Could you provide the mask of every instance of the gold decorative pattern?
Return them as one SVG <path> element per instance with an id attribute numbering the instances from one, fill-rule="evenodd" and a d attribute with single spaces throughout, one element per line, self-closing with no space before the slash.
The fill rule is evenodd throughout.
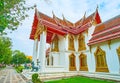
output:
<path id="1" fill-rule="evenodd" d="M 76 63 L 75 55 L 72 53 L 69 57 L 69 70 L 71 71 L 75 71 L 76 69 L 76 65 L 75 61 Z"/>
<path id="2" fill-rule="evenodd" d="M 57 35 L 55 35 L 52 41 L 52 47 L 51 51 L 58 52 L 59 52 L 59 40 Z"/>
<path id="3" fill-rule="evenodd" d="M 39 23 L 38 23 L 36 32 L 34 38 L 34 39 L 38 39 L 38 37 L 42 32 L 46 30 L 46 27 L 43 25 Z"/>
<path id="4" fill-rule="evenodd" d="M 111 39 L 110 41 L 109 39 L 108 44 L 109 49 L 111 49 Z"/>
<path id="5" fill-rule="evenodd" d="M 92 52 L 92 46 L 91 45 L 89 46 L 90 52 L 91 54 Z"/>
<path id="6" fill-rule="evenodd" d="M 96 26 L 97 24 L 96 20 L 93 19 L 92 21 L 92 25 Z"/>
<path id="7" fill-rule="evenodd" d="M 119 45 L 118 49 L 116 49 L 118 55 L 120 58 L 120 47 Z"/>
<path id="8" fill-rule="evenodd" d="M 79 35 L 78 40 L 78 44 L 79 48 L 78 46 L 78 51 L 86 50 L 85 42 L 85 38 L 84 35 L 80 34 Z"/>
<path id="9" fill-rule="evenodd" d="M 104 51 L 98 46 L 94 54 L 95 55 L 96 67 L 96 72 L 109 72 L 108 67 L 106 61 L 106 55 L 105 51 Z"/>
<path id="10" fill-rule="evenodd" d="M 74 39 L 72 35 L 68 34 L 68 50 L 70 50 L 74 51 L 75 50 L 74 45 Z"/>
<path id="11" fill-rule="evenodd" d="M 78 70 L 84 71 L 88 71 L 87 62 L 87 58 L 85 54 L 81 53 L 79 57 L 80 65 L 80 69 Z"/>

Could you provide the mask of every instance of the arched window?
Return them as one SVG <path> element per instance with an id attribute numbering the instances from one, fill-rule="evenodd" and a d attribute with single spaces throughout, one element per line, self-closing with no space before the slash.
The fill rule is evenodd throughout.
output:
<path id="1" fill-rule="evenodd" d="M 74 45 L 74 40 L 73 36 L 69 34 L 68 37 L 68 50 L 70 50 L 74 51 L 75 50 Z"/>
<path id="2" fill-rule="evenodd" d="M 59 40 L 57 35 L 55 35 L 52 41 L 52 47 L 51 51 L 53 51 L 58 52 L 59 50 Z"/>
<path id="3" fill-rule="evenodd" d="M 71 71 L 75 71 L 76 69 L 76 62 L 75 64 L 76 61 L 74 53 L 73 55 L 72 53 L 69 57 L 69 70 Z"/>
<path id="4" fill-rule="evenodd" d="M 106 55 L 105 51 L 104 51 L 98 46 L 94 54 L 95 55 L 96 67 L 96 72 L 109 72 L 108 67 L 106 61 Z"/>
<path id="5" fill-rule="evenodd" d="M 78 51 L 85 50 L 86 48 L 85 43 L 85 39 L 84 35 L 80 34 L 79 33 L 78 42 Z"/>
<path id="6" fill-rule="evenodd" d="M 88 71 L 87 62 L 87 56 L 85 54 L 81 53 L 80 57 L 79 55 L 80 66 L 80 70 L 83 71 Z"/>

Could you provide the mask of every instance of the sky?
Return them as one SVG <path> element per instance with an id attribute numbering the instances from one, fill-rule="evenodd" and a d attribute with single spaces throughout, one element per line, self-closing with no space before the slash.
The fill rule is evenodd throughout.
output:
<path id="1" fill-rule="evenodd" d="M 95 11 L 98 4 L 98 9 L 102 22 L 106 21 L 118 15 L 120 15 L 120 0 L 26 0 L 26 5 L 29 6 L 33 6 L 35 3 L 37 6 L 38 11 L 39 11 L 51 17 L 52 17 L 52 11 L 54 11 L 54 14 L 58 17 L 62 19 L 62 13 L 66 19 L 74 23 L 82 18 L 85 12 L 86 12 L 86 16 L 88 16 L 94 12 L 96 12 Z M 19 26 L 17 30 L 10 33 L 8 31 L 8 35 L 12 40 L 12 49 L 15 50 L 19 50 L 27 55 L 31 55 L 32 57 L 33 51 L 33 45 L 34 41 L 29 39 L 29 37 L 31 32 L 32 26 L 34 15 L 35 10 L 34 9 L 27 12 L 29 16 L 28 18 L 27 18 L 22 22 L 23 24 Z"/>

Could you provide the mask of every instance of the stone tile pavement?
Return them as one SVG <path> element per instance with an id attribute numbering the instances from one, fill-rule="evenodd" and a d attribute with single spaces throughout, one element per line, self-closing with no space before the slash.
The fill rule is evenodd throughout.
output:
<path id="1" fill-rule="evenodd" d="M 14 68 L 10 66 L 8 66 L 4 69 L 0 70 L 0 83 L 32 83 L 30 82 L 26 79 L 20 74 L 16 72 Z"/>

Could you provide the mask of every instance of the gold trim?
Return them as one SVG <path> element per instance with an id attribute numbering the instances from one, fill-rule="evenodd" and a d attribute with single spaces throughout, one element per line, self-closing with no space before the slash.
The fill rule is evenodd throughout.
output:
<path id="1" fill-rule="evenodd" d="M 109 72 L 109 71 L 107 67 L 97 67 L 96 70 L 96 72 Z"/>
<path id="2" fill-rule="evenodd" d="M 97 23 L 93 18 L 92 23 L 92 25 L 96 26 L 97 24 Z"/>
<path id="3" fill-rule="evenodd" d="M 91 54 L 92 52 L 92 46 L 91 45 L 89 46 L 90 52 Z"/>
<path id="4" fill-rule="evenodd" d="M 110 41 L 109 39 L 108 44 L 109 49 L 111 49 L 111 39 Z"/>
<path id="5" fill-rule="evenodd" d="M 46 27 L 43 25 L 39 23 L 38 23 L 36 32 L 34 38 L 34 39 L 38 39 L 38 37 L 41 33 L 42 35 L 42 32 L 46 30 Z"/>
<path id="6" fill-rule="evenodd" d="M 88 71 L 88 67 L 80 67 L 80 69 L 78 70 L 83 71 Z"/>

